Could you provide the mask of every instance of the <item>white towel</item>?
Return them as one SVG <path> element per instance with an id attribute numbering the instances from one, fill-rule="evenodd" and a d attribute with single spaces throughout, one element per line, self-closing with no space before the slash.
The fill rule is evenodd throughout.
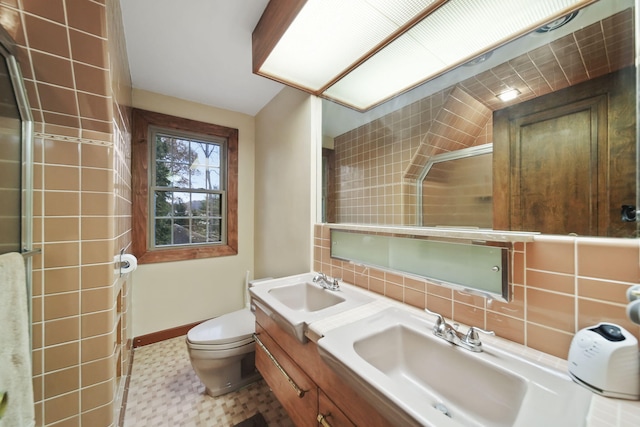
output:
<path id="1" fill-rule="evenodd" d="M 0 397 L 6 392 L 8 397 L 6 409 L 0 419 L 0 427 L 29 427 L 35 425 L 35 419 L 30 348 L 30 324 L 28 309 L 24 259 L 22 255 L 17 253 L 0 254 Z"/>

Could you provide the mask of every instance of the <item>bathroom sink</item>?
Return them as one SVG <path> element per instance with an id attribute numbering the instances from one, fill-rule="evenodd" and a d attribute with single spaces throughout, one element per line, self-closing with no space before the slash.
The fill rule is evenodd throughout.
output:
<path id="1" fill-rule="evenodd" d="M 305 282 L 278 287 L 269 290 L 268 294 L 272 296 L 278 301 L 292 310 L 311 312 L 322 310 L 345 301 L 345 297 L 334 291 L 329 291 L 311 283 Z"/>
<path id="2" fill-rule="evenodd" d="M 275 279 L 260 281 L 249 290 L 253 304 L 257 306 L 269 316 L 281 327 L 303 343 L 308 342 L 305 333 L 312 322 L 330 317 L 345 311 L 372 302 L 373 298 L 365 292 L 355 287 L 341 283 L 339 290 L 328 290 L 313 282 L 314 273 L 306 273 L 298 275 Z"/>
<path id="3" fill-rule="evenodd" d="M 572 382 L 568 375 L 538 365 L 485 343 L 483 353 L 475 353 L 453 345 L 432 335 L 433 322 L 421 313 L 399 308 L 390 308 L 368 317 L 328 331 L 317 343 L 322 358 L 358 392 L 390 420 L 398 425 L 431 426 L 521 426 L 542 425 L 546 427 L 559 426 L 584 426 L 592 393 Z"/>

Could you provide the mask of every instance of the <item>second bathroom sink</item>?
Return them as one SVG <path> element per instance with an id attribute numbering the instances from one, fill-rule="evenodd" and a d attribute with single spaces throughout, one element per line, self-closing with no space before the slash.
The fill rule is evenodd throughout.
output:
<path id="1" fill-rule="evenodd" d="M 303 312 L 313 312 L 325 309 L 345 301 L 345 298 L 336 291 L 329 291 L 317 285 L 307 282 L 299 282 L 299 283 L 277 287 L 269 290 L 268 294 L 272 296 L 278 301 L 292 310 Z"/>
<path id="2" fill-rule="evenodd" d="M 373 301 L 372 297 L 350 285 L 341 284 L 340 290 L 328 290 L 313 282 L 314 273 L 303 274 L 276 279 L 261 281 L 249 289 L 253 304 L 257 305 L 281 327 L 303 343 L 307 341 L 305 333 L 310 323 L 342 312 Z"/>

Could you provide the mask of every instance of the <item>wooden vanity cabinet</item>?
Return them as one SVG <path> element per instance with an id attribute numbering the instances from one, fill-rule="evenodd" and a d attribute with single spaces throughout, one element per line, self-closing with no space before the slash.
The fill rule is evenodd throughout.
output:
<path id="1" fill-rule="evenodd" d="M 294 423 L 300 427 L 307 426 L 316 427 L 316 423 L 318 395 L 317 387 L 309 377 L 288 356 L 284 351 L 258 324 L 256 330 L 260 343 L 256 342 L 256 366 L 275 395 L 287 412 Z"/>
<path id="2" fill-rule="evenodd" d="M 259 339 L 297 386 L 305 391 L 303 398 L 298 396 L 294 388 L 257 342 L 256 347 L 256 365 L 267 383 L 297 426 L 329 426 L 333 427 L 346 426 L 386 427 L 394 425 L 385 418 L 336 374 L 320 357 L 316 344 L 311 341 L 303 344 L 282 329 L 266 314 L 256 306 L 256 332 Z M 325 423 L 319 422 L 320 414 Z"/>

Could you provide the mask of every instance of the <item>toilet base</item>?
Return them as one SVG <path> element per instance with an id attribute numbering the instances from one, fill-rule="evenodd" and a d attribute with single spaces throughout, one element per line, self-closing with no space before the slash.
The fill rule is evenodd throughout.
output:
<path id="1" fill-rule="evenodd" d="M 192 365 L 198 377 L 205 387 L 206 394 L 210 396 L 215 397 L 231 392 L 235 391 L 252 383 L 262 378 L 255 366 L 255 351 L 253 350 L 254 342 L 246 348 L 252 348 L 250 352 L 222 359 L 217 359 L 199 358 L 203 353 L 196 351 L 191 351 L 190 354 Z"/>
<path id="2" fill-rule="evenodd" d="M 227 393 L 232 392 L 249 385 L 261 379 L 262 378 L 259 372 L 256 370 L 253 374 L 241 379 L 241 380 L 213 390 L 209 388 L 205 388 L 206 394 L 212 397 L 217 397 Z"/>

